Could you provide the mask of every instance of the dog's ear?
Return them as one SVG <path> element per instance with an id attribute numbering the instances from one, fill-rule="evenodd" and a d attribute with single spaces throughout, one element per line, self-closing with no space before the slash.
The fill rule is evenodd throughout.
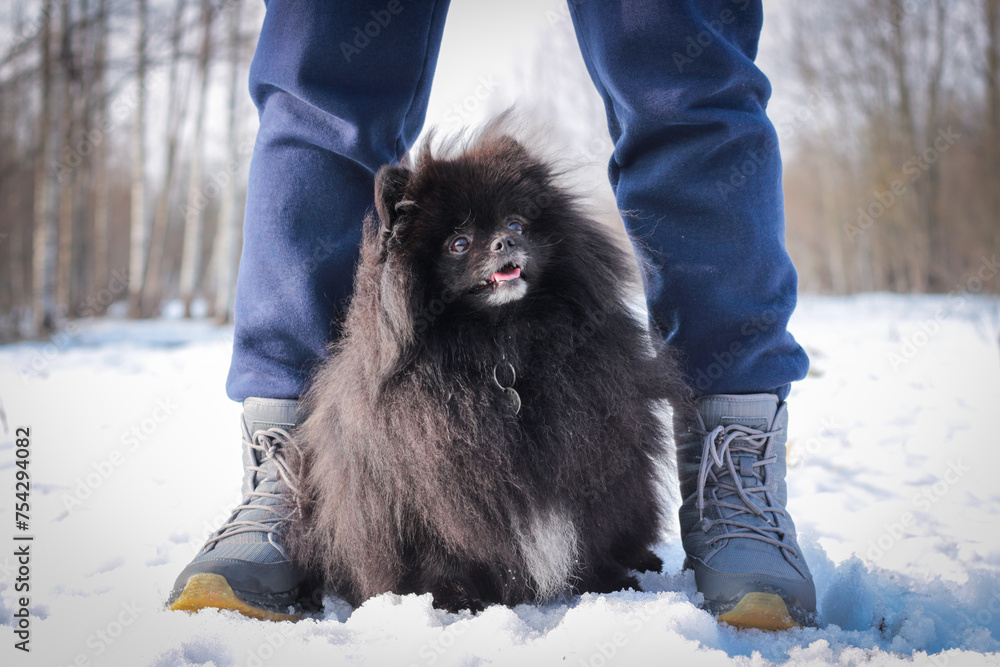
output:
<path id="1" fill-rule="evenodd" d="M 407 206 L 403 198 L 406 188 L 411 176 L 411 170 L 401 165 L 385 165 L 377 172 L 375 180 L 375 199 L 376 209 L 382 224 L 383 231 L 392 231 L 402 211 Z"/>
<path id="2" fill-rule="evenodd" d="M 519 161 L 531 161 L 531 154 L 523 144 L 514 137 L 506 135 L 497 138 L 497 148 L 499 153 L 511 159 L 515 159 Z"/>

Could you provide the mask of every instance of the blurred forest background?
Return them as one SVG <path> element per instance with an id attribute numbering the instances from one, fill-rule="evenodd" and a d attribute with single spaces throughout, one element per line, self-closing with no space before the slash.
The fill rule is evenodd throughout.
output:
<path id="1" fill-rule="evenodd" d="M 257 120 L 245 85 L 264 4 L 239 0 L 0 0 L 0 341 L 47 336 L 73 318 L 110 314 L 129 317 L 194 316 L 229 321 L 239 256 L 247 171 Z M 946 292 L 963 289 L 1000 250 L 1000 0 L 844 0 L 832 4 L 778 0 L 769 3 L 762 60 L 782 95 L 771 108 L 784 156 L 788 247 L 799 270 L 802 291 L 841 294 L 863 291 Z M 447 112 L 426 119 L 450 132 L 515 103 L 545 117 L 582 156 L 600 167 L 593 172 L 609 195 L 603 169 L 611 149 L 601 104 L 583 67 L 567 11 L 545 8 L 542 32 L 508 75 L 484 68 Z M 750 154 L 718 188 L 720 198 L 756 168 Z M 710 32 L 691 36 L 692 49 L 713 48 Z M 975 290 L 996 292 L 995 269 Z"/>

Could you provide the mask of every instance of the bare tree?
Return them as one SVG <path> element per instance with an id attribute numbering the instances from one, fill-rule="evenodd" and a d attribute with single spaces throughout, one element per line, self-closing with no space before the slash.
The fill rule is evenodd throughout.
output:
<path id="1" fill-rule="evenodd" d="M 204 158 L 204 130 L 207 100 L 208 75 L 211 49 L 211 34 L 214 14 L 209 0 L 201 0 L 200 20 L 202 34 L 197 63 L 198 100 L 197 104 L 187 200 L 185 215 L 184 240 L 180 278 L 180 294 L 184 304 L 184 317 L 192 317 L 192 303 L 198 291 L 203 254 L 203 243 L 205 212 L 205 204 L 202 200 L 202 186 Z"/>
<path id="2" fill-rule="evenodd" d="M 93 276 L 94 284 L 102 289 L 108 284 L 109 276 L 110 217 L 111 213 L 110 186 L 108 175 L 108 143 L 110 139 L 105 133 L 108 124 L 107 85 L 106 81 L 107 61 L 108 13 L 107 0 L 98 0 L 95 28 L 96 27 L 93 72 L 92 101 L 97 129 L 93 158 L 92 173 L 94 192 L 93 234 L 94 242 L 94 263 Z M 98 301 L 95 305 L 93 312 L 100 315 L 105 305 Z"/>
<path id="3" fill-rule="evenodd" d="M 985 64 L 984 74 L 986 93 L 987 154 L 986 160 L 994 176 L 1000 174 L 1000 0 L 983 0 L 983 10 L 987 34 L 985 42 Z M 989 189 L 991 204 L 989 208 L 993 213 L 992 225 L 994 250 L 1000 253 L 1000 188 L 994 187 Z"/>
<path id="4" fill-rule="evenodd" d="M 844 281 L 833 280 L 854 290 L 936 291 L 948 289 L 955 276 L 963 271 L 959 258 L 967 251 L 951 245 L 970 243 L 952 233 L 955 211 L 946 204 L 951 196 L 945 175 L 955 157 L 973 151 L 971 146 L 952 147 L 954 134 L 948 129 L 960 119 L 955 100 L 957 95 L 976 97 L 967 77 L 951 76 L 966 64 L 969 51 L 959 47 L 962 21 L 969 21 L 970 11 L 954 11 L 946 0 L 898 3 L 873 0 L 845 0 L 834 5 L 814 6 L 803 3 L 788 3 L 794 25 L 787 49 L 803 87 L 821 86 L 829 98 L 809 141 L 798 141 L 799 154 L 786 153 L 785 159 L 837 188 L 814 191 L 814 206 L 827 229 L 837 229 L 837 236 L 828 238 L 824 248 L 832 252 L 817 264 L 845 263 Z M 819 34 L 825 36 L 821 49 L 810 42 Z M 815 133 L 826 133 L 826 138 L 815 142 Z M 976 216 L 971 206 L 966 214 L 970 219 Z M 830 276 L 839 274 L 831 265 Z"/>
<path id="5" fill-rule="evenodd" d="M 175 4 L 170 41 L 170 59 L 168 81 L 168 88 L 170 99 L 164 136 L 165 154 L 164 174 L 153 221 L 149 251 L 149 260 L 142 286 L 142 315 L 148 317 L 157 313 L 162 297 L 162 269 L 169 218 L 169 205 L 175 179 L 177 150 L 180 132 L 184 118 L 186 94 L 178 88 L 178 72 L 181 53 L 181 40 L 186 0 L 176 0 Z"/>
<path id="6" fill-rule="evenodd" d="M 22 207 L 31 194 L 24 189 L 28 174 L 22 165 L 31 164 L 34 156 L 25 154 L 14 137 L 26 119 L 19 101 L 25 93 L 23 81 L 15 76 L 9 81 L 0 83 L 0 252 L 6 253 L 7 260 L 3 274 L 7 280 L 1 282 L 6 289 L 10 311 L 6 319 L 0 315 L 0 340 L 12 340 L 18 338 L 21 333 L 24 311 L 30 308 L 30 291 L 26 282 L 26 268 L 28 264 L 24 243 L 26 226 Z M 21 56 L 14 56 L 8 63 L 11 69 L 20 65 Z M 5 69 L 0 64 L 0 72 Z M 14 26 L 20 27 L 17 21 Z"/>
<path id="7" fill-rule="evenodd" d="M 101 313 L 118 292 L 119 280 L 126 280 L 130 316 L 152 316 L 171 288 L 170 281 L 178 272 L 188 312 L 194 295 L 211 296 L 211 312 L 218 303 L 224 320 L 229 317 L 239 252 L 245 174 L 239 165 L 243 84 L 248 55 L 241 27 L 248 11 L 238 3 L 201 0 L 200 26 L 188 0 L 144 0 L 127 4 L 136 14 L 114 16 L 118 3 L 102 0 L 40 0 L 40 6 L 16 4 L 7 14 L 13 19 L 15 35 L 0 53 L 0 267 L 0 326 L 5 337 L 16 334 L 18 317 L 22 320 L 21 335 L 45 335 L 67 317 Z M 207 157 L 226 142 L 228 185 L 217 201 L 202 198 Z M 209 74 L 213 58 L 226 61 L 225 110 L 215 110 Z M 170 66 L 162 97 L 170 101 L 169 113 L 159 114 L 146 109 L 159 68 Z M 163 159 L 163 177 L 154 185 L 146 182 L 147 158 Z M 150 29 L 148 22 L 173 11 L 173 24 L 164 31 Z M 230 124 L 220 138 L 209 134 L 214 117 Z M 213 43 L 213 23 L 223 23 L 220 11 L 227 15 L 227 30 Z M 187 32 L 194 28 L 195 59 L 187 61 Z M 184 173 L 188 195 L 178 196 L 176 181 Z M 173 204 L 189 199 L 182 221 Z M 124 277 L 110 270 L 124 261 L 128 267 Z M 132 126 L 125 136 L 113 130 L 117 124 Z M 211 220 L 217 205 L 223 209 L 221 220 Z M 194 144 L 184 144 L 193 129 Z"/>
<path id="8" fill-rule="evenodd" d="M 55 95 L 54 74 L 51 43 L 53 1 L 43 0 L 40 48 L 40 77 L 41 99 L 38 117 L 38 135 L 36 142 L 39 147 L 36 160 L 35 185 L 33 271 L 33 336 L 45 336 L 55 328 L 55 290 L 56 274 L 59 182 L 55 170 L 50 168 L 59 152 L 58 133 L 53 132 L 54 109 L 58 108 L 59 100 Z"/>
<path id="9" fill-rule="evenodd" d="M 132 130 L 132 167 L 130 252 L 129 267 L 129 317 L 141 317 L 141 299 L 143 278 L 147 259 L 147 228 L 145 212 L 146 189 L 145 183 L 145 107 L 147 76 L 147 58 L 146 49 L 148 14 L 147 0 L 137 0 L 138 26 L 136 80 L 137 85 L 134 124 Z"/>
<path id="10" fill-rule="evenodd" d="M 5 40 L 0 65 L 0 337 L 47 334 L 67 317 L 100 312 L 124 285 L 115 267 L 127 266 L 129 309 L 132 316 L 154 316 L 179 274 L 179 292 L 188 316 L 196 299 L 205 298 L 209 314 L 224 322 L 231 318 L 240 248 L 245 177 L 240 120 L 249 109 L 244 102 L 250 5 L 234 0 L 174 0 L 142 0 L 125 4 L 106 0 L 41 0 L 11 5 L 14 40 Z M 966 281 L 986 253 L 1000 252 L 1000 58 L 1000 0 L 846 0 L 822 5 L 777 0 L 776 21 L 791 24 L 779 62 L 788 63 L 803 92 L 820 89 L 824 94 L 811 119 L 782 138 L 789 245 L 806 289 L 840 292 L 872 290 L 947 291 Z M 590 82 L 560 56 L 575 52 L 574 39 L 567 22 L 543 40 L 546 50 L 525 61 L 519 93 L 535 114 L 571 120 L 560 125 L 563 142 L 581 147 L 590 158 L 605 159 L 611 147 L 604 130 L 603 110 Z M 158 161 L 158 183 L 145 182 L 149 156 Z M 206 177 L 220 148 L 223 166 L 209 184 Z M 504 107 L 511 100 L 497 93 L 481 109 Z M 146 108 L 150 99 L 167 99 L 163 114 Z M 152 96 L 162 66 L 166 85 Z M 158 30 L 154 16 L 167 17 Z M 775 79 L 788 90 L 788 78 Z"/>
<path id="11" fill-rule="evenodd" d="M 60 163 L 58 177 L 61 184 L 59 203 L 59 231 L 56 300 L 58 312 L 65 315 L 71 313 L 71 298 L 74 239 L 74 208 L 78 178 L 77 165 L 71 166 L 65 156 L 58 156 L 63 158 Z M 61 41 L 59 53 L 59 60 L 62 85 L 62 97 L 60 126 L 63 146 L 68 150 L 72 147 L 77 124 L 77 118 L 80 96 L 73 94 L 77 77 L 75 68 L 73 43 L 75 30 L 71 15 L 71 4 L 68 0 L 61 2 Z"/>
<path id="12" fill-rule="evenodd" d="M 228 7 L 228 31 L 227 44 L 230 73 L 229 102 L 226 145 L 230 175 L 225 186 L 219 218 L 216 246 L 216 292 L 215 317 L 217 322 L 224 323 L 231 319 L 240 249 L 241 214 L 239 198 L 240 191 L 234 167 L 239 164 L 240 157 L 238 149 L 238 103 L 242 89 L 240 78 L 240 18 L 241 0 L 234 0 Z"/>

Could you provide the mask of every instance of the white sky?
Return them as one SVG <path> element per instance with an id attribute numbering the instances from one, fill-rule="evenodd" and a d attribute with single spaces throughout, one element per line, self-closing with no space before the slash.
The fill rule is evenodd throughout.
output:
<path id="1" fill-rule="evenodd" d="M 513 73 L 515 61 L 520 53 L 532 51 L 552 20 L 568 20 L 567 3 L 563 0 L 511 0 L 505 3 L 468 0 L 451 4 L 427 115 L 427 126 L 441 122 L 452 109 L 475 91 L 481 77 L 493 75 L 502 82 Z M 758 64 L 772 79 L 773 93 L 771 109 L 772 117 L 777 119 L 794 109 L 791 100 L 792 92 L 785 84 L 788 78 L 781 75 L 789 70 L 775 62 L 775 31 L 770 28 L 774 14 L 781 10 L 782 0 L 765 1 L 765 22 Z"/>

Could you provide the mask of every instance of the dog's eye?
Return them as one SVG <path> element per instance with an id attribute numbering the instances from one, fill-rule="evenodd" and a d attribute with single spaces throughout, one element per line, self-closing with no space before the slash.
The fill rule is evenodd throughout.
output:
<path id="1" fill-rule="evenodd" d="M 457 236 L 452 241 L 450 245 L 450 251 L 455 254 L 463 254 L 469 249 L 471 242 L 469 238 L 465 236 Z"/>
<path id="2" fill-rule="evenodd" d="M 509 229 L 519 234 L 524 234 L 524 229 L 523 225 L 520 220 L 516 219 L 509 219 L 506 224 Z"/>

